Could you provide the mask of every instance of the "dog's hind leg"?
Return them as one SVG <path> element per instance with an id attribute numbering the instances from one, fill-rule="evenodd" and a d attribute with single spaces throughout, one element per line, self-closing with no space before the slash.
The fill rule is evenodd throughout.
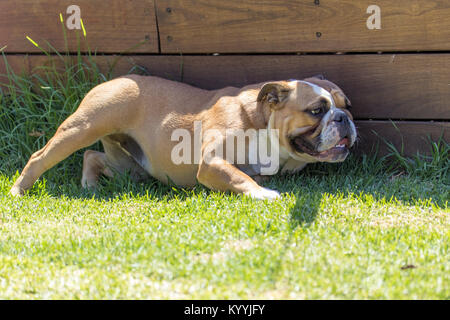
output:
<path id="1" fill-rule="evenodd" d="M 10 191 L 11 195 L 21 195 L 32 186 L 37 179 L 46 171 L 76 151 L 92 144 L 103 137 L 122 130 L 134 125 L 134 120 L 139 119 L 139 113 L 135 111 L 136 100 L 139 95 L 139 89 L 136 83 L 133 79 L 119 78 L 114 80 L 101 84 L 90 91 L 83 100 L 76 112 L 67 118 L 60 126 L 54 135 L 43 148 L 32 155 L 21 174 L 14 184 Z"/>
<path id="2" fill-rule="evenodd" d="M 29 160 L 18 179 L 16 181 L 10 191 L 11 195 L 21 195 L 32 186 L 37 179 L 46 171 L 76 151 L 92 144 L 107 133 L 102 130 L 88 121 L 81 123 L 76 120 L 76 113 L 71 116 L 60 126 L 55 134 L 42 149 L 34 153 Z"/>
<path id="3" fill-rule="evenodd" d="M 145 157 L 141 149 L 134 139 L 124 134 L 114 134 L 102 138 L 101 140 L 105 153 L 105 160 L 108 166 L 118 173 L 122 174 L 128 172 L 134 181 L 142 181 L 148 178 L 150 174 L 141 166 L 145 164 Z"/>
<path id="4" fill-rule="evenodd" d="M 141 151 L 136 149 L 136 147 L 130 142 L 131 138 L 121 134 L 117 134 L 104 137 L 101 140 L 105 152 L 100 152 L 92 150 L 87 150 L 84 154 L 82 179 L 81 181 L 82 187 L 96 188 L 99 176 L 103 174 L 111 178 L 117 173 L 121 174 L 128 172 L 135 181 L 142 181 L 149 177 L 149 174 L 141 166 L 133 156 L 141 157 Z"/>
<path id="5" fill-rule="evenodd" d="M 82 179 L 81 181 L 82 187 L 89 188 L 96 188 L 98 180 L 100 175 L 103 174 L 109 177 L 113 178 L 113 173 L 111 169 L 108 165 L 105 153 L 97 151 L 92 150 L 88 150 L 84 153 L 83 162 Z"/>

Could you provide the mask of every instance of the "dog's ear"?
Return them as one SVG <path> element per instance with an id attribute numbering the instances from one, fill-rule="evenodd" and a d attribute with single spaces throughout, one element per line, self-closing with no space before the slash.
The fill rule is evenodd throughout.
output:
<path id="1" fill-rule="evenodd" d="M 334 88 L 332 88 L 330 92 L 337 106 L 342 108 L 351 109 L 351 103 L 347 96 L 341 91 L 343 90 L 338 90 Z"/>
<path id="2" fill-rule="evenodd" d="M 266 102 L 270 104 L 271 109 L 276 110 L 283 108 L 283 103 L 287 98 L 289 94 L 292 89 L 289 87 L 287 83 L 279 81 L 281 82 L 272 82 L 264 84 L 259 93 L 257 99 L 258 102 Z"/>

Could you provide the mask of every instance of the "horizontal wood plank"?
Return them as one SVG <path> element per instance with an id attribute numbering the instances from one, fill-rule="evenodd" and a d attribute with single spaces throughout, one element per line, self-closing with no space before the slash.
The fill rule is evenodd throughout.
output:
<path id="1" fill-rule="evenodd" d="M 191 84 L 209 89 L 229 85 L 239 85 L 252 82 L 262 81 L 263 73 L 256 76 L 251 72 L 245 77 L 241 76 L 239 69 L 237 80 L 232 81 L 230 65 L 217 57 L 177 57 L 171 56 L 167 57 L 157 56 L 125 56 L 118 61 L 115 71 L 116 75 L 128 73 L 133 67 L 135 71 L 140 70 L 150 74 L 178 81 L 183 79 Z M 425 153 L 429 153 L 429 144 L 426 137 L 430 137 L 435 141 L 442 136 L 446 142 L 450 142 L 450 121 L 398 121 L 374 120 L 357 120 L 356 124 L 359 137 L 357 148 L 363 152 L 370 153 L 377 144 L 380 149 L 380 154 L 385 154 L 388 150 L 385 140 L 393 144 L 407 155 L 414 155 L 418 151 Z M 28 56 L 16 55 L 9 57 L 10 67 L 17 73 L 24 72 L 28 73 L 37 66 L 42 66 L 50 63 L 46 56 Z M 361 110 L 365 106 L 373 106 L 378 101 L 382 103 L 390 99 L 383 100 L 380 92 L 384 87 L 375 86 L 374 90 L 380 96 L 380 100 L 371 101 L 370 99 L 375 99 L 377 95 L 369 95 L 366 102 L 361 100 L 361 106 L 355 106 L 353 114 L 357 115 L 364 114 Z M 109 56 L 105 57 L 97 57 L 97 62 L 103 71 L 107 71 L 116 57 Z M 400 100 L 394 103 L 399 106 L 406 105 L 401 101 L 418 89 L 411 88 L 410 92 L 404 95 L 396 95 L 395 98 Z M 373 111 L 377 116 L 387 115 L 384 108 L 378 108 Z M 0 74 L 5 72 L 5 65 L 0 62 Z M 274 77 L 279 74 L 268 74 L 267 79 Z M 379 79 L 370 84 L 385 83 Z M 6 79 L 0 76 L 0 83 L 5 83 Z M 363 83 L 355 78 L 354 83 Z M 198 67 L 203 60 L 203 68 Z M 211 74 L 205 73 L 208 68 Z M 356 94 L 358 88 L 354 88 Z M 362 99 L 365 97 L 356 95 Z M 301 59 L 306 57 L 295 57 Z"/>
<path id="2" fill-rule="evenodd" d="M 261 56 L 187 56 L 147 57 L 143 56 L 127 57 L 117 66 L 117 74 L 127 73 L 132 63 L 146 67 L 150 74 L 158 75 L 207 89 L 216 89 L 231 85 L 239 87 L 249 84 L 272 80 L 290 79 L 294 78 L 299 79 L 319 74 L 338 84 L 352 101 L 354 117 L 362 119 L 450 119 L 450 54 L 416 55 L 327 55 Z"/>
<path id="3" fill-rule="evenodd" d="M 196 53 L 307 52 L 328 52 L 407 51 L 425 51 L 450 50 L 450 2 L 446 0 L 328 0 L 324 1 L 302 0 L 273 0 L 269 1 L 237 0 L 156 0 L 158 21 L 161 43 L 161 52 L 166 53 Z M 367 21 L 373 12 L 366 13 L 370 5 L 377 5 L 380 9 L 381 29 L 368 29 Z"/>
<path id="4" fill-rule="evenodd" d="M 30 52 L 40 52 L 42 51 L 27 40 L 27 35 L 47 51 L 49 48 L 45 41 L 47 41 L 60 52 L 67 51 L 76 52 L 78 48 L 77 35 L 80 39 L 79 46 L 82 51 L 121 53 L 126 51 L 135 52 L 158 52 L 158 38 L 154 4 L 154 0 L 79 0 L 74 2 L 67 0 L 17 0 L 13 1 L 0 1 L 0 48 L 6 46 L 5 52 L 23 53 Z M 73 12 L 67 13 L 67 8 L 74 4 L 80 8 L 81 18 L 86 31 L 86 39 L 84 39 L 82 30 L 69 30 L 66 24 Z M 64 28 L 67 34 L 67 48 L 65 44 L 63 29 L 60 19 L 60 12 L 64 20 Z"/>
<path id="5" fill-rule="evenodd" d="M 119 59 L 114 72 L 116 76 L 126 74 L 135 66 L 147 70 L 148 74 L 183 82 L 206 89 L 214 89 L 230 86 L 240 87 L 251 83 L 294 78 L 300 79 L 321 73 L 340 86 L 351 100 L 353 105 L 352 112 L 357 119 L 388 119 L 407 120 L 432 119 L 450 120 L 450 54 L 398 54 L 396 55 L 325 55 L 217 56 L 124 56 Z M 24 68 L 27 73 L 34 67 L 47 64 L 49 59 L 44 56 L 32 56 L 15 55 L 8 56 L 8 60 L 16 71 Z M 105 71 L 117 56 L 97 56 L 98 63 Z M 4 73 L 4 63 L 0 60 L 0 73 Z"/>

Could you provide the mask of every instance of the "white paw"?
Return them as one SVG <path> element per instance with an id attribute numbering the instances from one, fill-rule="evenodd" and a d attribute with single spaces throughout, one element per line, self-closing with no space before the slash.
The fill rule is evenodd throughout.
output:
<path id="1" fill-rule="evenodd" d="M 280 193 L 274 190 L 269 189 L 261 187 L 260 189 L 253 190 L 249 192 L 246 192 L 245 195 L 247 195 L 254 199 L 261 200 L 273 200 L 281 198 L 281 197 Z"/>
<path id="2" fill-rule="evenodd" d="M 24 195 L 24 193 L 19 187 L 15 186 L 13 186 L 10 191 L 10 195 L 17 197 L 20 197 Z"/>

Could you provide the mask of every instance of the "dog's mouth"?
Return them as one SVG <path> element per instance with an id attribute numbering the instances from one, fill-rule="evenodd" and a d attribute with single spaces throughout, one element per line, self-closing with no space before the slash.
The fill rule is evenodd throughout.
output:
<path id="1" fill-rule="evenodd" d="M 298 136 L 290 139 L 291 145 L 295 151 L 301 153 L 305 153 L 316 158 L 321 159 L 335 158 L 343 155 L 347 155 L 349 152 L 350 144 L 350 140 L 346 137 L 342 138 L 336 145 L 326 150 L 320 152 L 315 149 L 312 143 L 308 141 L 302 136 Z"/>

